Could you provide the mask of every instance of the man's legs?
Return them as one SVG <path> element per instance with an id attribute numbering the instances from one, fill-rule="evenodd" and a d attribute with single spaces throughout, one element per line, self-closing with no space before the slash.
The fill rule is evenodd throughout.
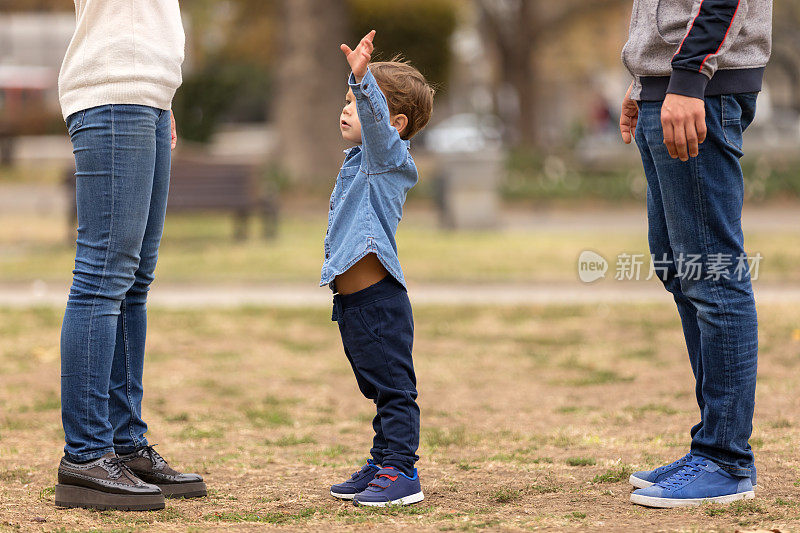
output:
<path id="1" fill-rule="evenodd" d="M 702 427 L 702 416 L 705 406 L 701 388 L 703 380 L 700 339 L 701 334 L 697 318 L 697 310 L 689 298 L 682 292 L 676 264 L 670 244 L 658 173 L 652 156 L 643 135 L 638 135 L 637 139 L 648 184 L 647 193 L 648 234 L 649 246 L 654 263 L 654 272 L 673 296 L 680 316 L 690 362 L 696 381 L 696 398 L 701 414 L 701 421 L 691 429 L 691 437 Z"/>
<path id="2" fill-rule="evenodd" d="M 757 358 L 757 321 L 749 274 L 746 269 L 736 268 L 744 256 L 741 214 L 743 195 L 742 171 L 739 162 L 742 133 L 752 119 L 755 107 L 755 95 L 708 97 L 706 104 L 708 139 L 700 146 L 700 155 L 685 162 L 670 158 L 664 145 L 660 121 L 660 104 L 646 101 L 642 106 L 638 139 L 650 185 L 649 202 L 651 229 L 651 245 L 657 260 L 663 259 L 658 254 L 672 252 L 672 275 L 667 274 L 665 285 L 675 296 L 683 323 L 693 368 L 698 381 L 698 402 L 701 408 L 701 423 L 692 430 L 692 453 L 712 460 L 729 473 L 745 477 L 749 475 L 754 459 L 748 441 L 752 430 Z M 712 265 L 722 263 L 729 264 L 727 279 L 716 274 Z M 664 242 L 664 228 L 669 246 Z"/>

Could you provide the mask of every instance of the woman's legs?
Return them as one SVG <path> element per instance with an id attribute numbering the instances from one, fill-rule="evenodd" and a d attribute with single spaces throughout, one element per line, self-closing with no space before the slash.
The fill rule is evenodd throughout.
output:
<path id="1" fill-rule="evenodd" d="M 113 444 L 118 454 L 132 453 L 136 448 L 147 445 L 145 434 L 147 427 L 141 416 L 141 405 L 143 394 L 142 380 L 147 322 L 146 309 L 147 292 L 153 280 L 164 223 L 168 195 L 171 161 L 171 151 L 170 112 L 164 112 L 156 125 L 156 149 L 154 174 L 149 212 L 140 255 L 139 267 L 135 274 L 135 280 L 121 304 L 121 313 L 117 325 L 116 348 L 112 367 L 109 406 L 110 421 L 113 428 Z"/>
<path id="2" fill-rule="evenodd" d="M 68 124 L 76 161 L 76 188 L 79 225 L 74 277 L 62 329 L 61 349 L 62 383 L 62 418 L 66 440 L 65 453 L 70 460 L 89 461 L 114 450 L 113 429 L 109 414 L 111 375 L 118 341 L 117 334 L 122 303 L 136 282 L 143 246 L 149 225 L 155 172 L 158 166 L 157 130 L 168 112 L 142 106 L 114 106 L 92 108 L 69 117 Z M 127 338 L 129 349 L 141 350 L 140 338 Z M 128 331 L 143 329 L 144 323 Z"/>

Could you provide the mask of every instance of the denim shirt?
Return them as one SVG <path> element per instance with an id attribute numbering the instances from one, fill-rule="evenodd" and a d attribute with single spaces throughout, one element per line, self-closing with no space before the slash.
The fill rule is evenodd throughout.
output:
<path id="1" fill-rule="evenodd" d="M 355 97 L 358 116 L 361 123 L 362 144 L 345 151 L 346 156 L 338 175 L 330 200 L 327 232 L 324 242 L 325 259 L 322 268 L 320 286 L 328 284 L 369 253 L 374 253 L 389 273 L 404 286 L 406 285 L 398 257 L 395 235 L 402 213 L 406 194 L 418 181 L 417 168 L 409 152 L 410 142 L 401 138 L 397 130 L 389 122 L 390 114 L 386 98 L 379 88 L 370 70 L 358 84 L 351 72 L 348 83 Z"/>

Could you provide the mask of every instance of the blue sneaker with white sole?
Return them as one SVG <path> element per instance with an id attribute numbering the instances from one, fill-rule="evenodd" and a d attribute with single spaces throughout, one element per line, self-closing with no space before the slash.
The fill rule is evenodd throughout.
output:
<path id="1" fill-rule="evenodd" d="M 424 497 L 421 487 L 417 470 L 413 469 L 413 476 L 408 476 L 392 467 L 385 467 L 377 472 L 374 479 L 370 482 L 365 490 L 355 495 L 353 500 L 355 505 L 383 507 L 393 505 L 408 505 L 422 501 Z"/>
<path id="2" fill-rule="evenodd" d="M 630 497 L 632 503 L 650 507 L 670 508 L 700 505 L 705 502 L 724 504 L 739 500 L 753 499 L 755 495 L 750 477 L 743 478 L 737 477 L 723 470 L 711 460 L 693 455 L 679 471 L 672 476 L 646 488 L 635 490 Z"/>
<path id="3" fill-rule="evenodd" d="M 380 467 L 374 463 L 370 458 L 365 465 L 358 471 L 352 474 L 351 478 L 343 483 L 332 485 L 330 489 L 331 495 L 337 498 L 347 500 L 352 500 L 356 494 L 366 489 L 368 485 L 374 478 Z"/>
<path id="4" fill-rule="evenodd" d="M 657 468 L 653 470 L 634 472 L 629 478 L 630 484 L 637 488 L 646 488 L 670 477 L 674 474 L 681 470 L 686 463 L 691 460 L 693 454 L 689 453 L 683 457 L 672 463 Z M 751 477 L 751 483 L 755 489 L 757 485 L 756 469 L 753 465 Z"/>

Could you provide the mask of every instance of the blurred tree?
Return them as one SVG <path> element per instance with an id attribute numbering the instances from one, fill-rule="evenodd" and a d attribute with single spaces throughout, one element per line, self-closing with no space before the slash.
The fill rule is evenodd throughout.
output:
<path id="1" fill-rule="evenodd" d="M 277 143 L 275 157 L 275 164 L 297 184 L 308 185 L 324 177 L 330 179 L 341 159 L 343 145 L 338 130 L 338 119 L 344 99 L 345 87 L 346 62 L 338 46 L 348 38 L 348 12 L 345 0 L 281 0 L 279 12 L 279 30 L 275 35 L 279 44 L 275 65 L 275 97 L 272 103 Z"/>
<path id="2" fill-rule="evenodd" d="M 187 24 L 187 62 L 184 69 L 184 82 L 176 97 L 174 106 L 182 138 L 207 142 L 222 121 L 274 120 L 277 140 L 274 163 L 297 183 L 310 183 L 322 176 L 329 177 L 341 157 L 342 144 L 337 125 L 346 85 L 347 64 L 339 49 L 341 42 L 355 42 L 372 27 L 379 31 L 377 59 L 389 59 L 398 53 L 412 61 L 434 84 L 445 85 L 450 61 L 449 39 L 455 27 L 456 15 L 455 0 L 240 0 L 183 0 L 181 5 Z M 74 9 L 68 0 L 0 0 L 4 8 L 23 10 Z"/>
<path id="3" fill-rule="evenodd" d="M 513 117 L 505 117 L 515 134 L 511 141 L 517 146 L 532 149 L 539 148 L 540 138 L 536 121 L 540 79 L 539 68 L 534 52 L 545 41 L 554 39 L 565 32 L 567 27 L 581 17 L 585 18 L 613 7 L 630 3 L 630 0 L 562 0 L 555 2 L 544 0 L 476 0 L 483 29 L 490 46 L 494 49 L 500 79 L 510 87 L 516 99 L 517 111 Z"/>
<path id="4" fill-rule="evenodd" d="M 440 87 L 446 87 L 452 55 L 450 47 L 450 40 L 457 24 L 457 7 L 453 0 L 385 0 L 378 2 L 371 0 L 348 0 L 351 14 L 351 29 L 349 42 L 355 43 L 373 28 L 377 31 L 375 42 L 376 52 L 373 56 L 373 60 L 388 60 L 395 56 L 400 55 L 410 61 L 425 75 L 428 80 Z"/>
<path id="5" fill-rule="evenodd" d="M 276 65 L 276 93 L 273 107 L 278 141 L 276 157 L 279 167 L 296 183 L 309 184 L 319 179 L 330 179 L 342 156 L 343 144 L 336 127 L 346 88 L 347 64 L 338 46 L 344 41 L 353 45 L 372 28 L 377 30 L 375 60 L 389 60 L 398 53 L 411 60 L 433 83 L 445 85 L 450 62 L 450 38 L 456 25 L 456 8 L 453 0 L 339 0 L 283 0 L 280 13 L 280 48 Z"/>
<path id="6" fill-rule="evenodd" d="M 773 105 L 785 109 L 791 109 L 796 113 L 800 113 L 800 66 L 800 33 L 797 29 L 800 25 L 800 3 L 796 2 L 776 2 L 773 7 L 774 11 L 773 46 L 772 55 L 769 66 L 766 71 L 766 77 L 771 93 Z"/>
<path id="7" fill-rule="evenodd" d="M 268 119 L 272 82 L 272 62 L 274 58 L 274 40 L 277 0 L 194 0 L 182 3 L 183 14 L 190 19 L 186 72 L 183 85 L 176 95 L 174 107 L 182 137 L 201 142 L 208 141 L 222 121 L 237 122 L 262 122 Z"/>

